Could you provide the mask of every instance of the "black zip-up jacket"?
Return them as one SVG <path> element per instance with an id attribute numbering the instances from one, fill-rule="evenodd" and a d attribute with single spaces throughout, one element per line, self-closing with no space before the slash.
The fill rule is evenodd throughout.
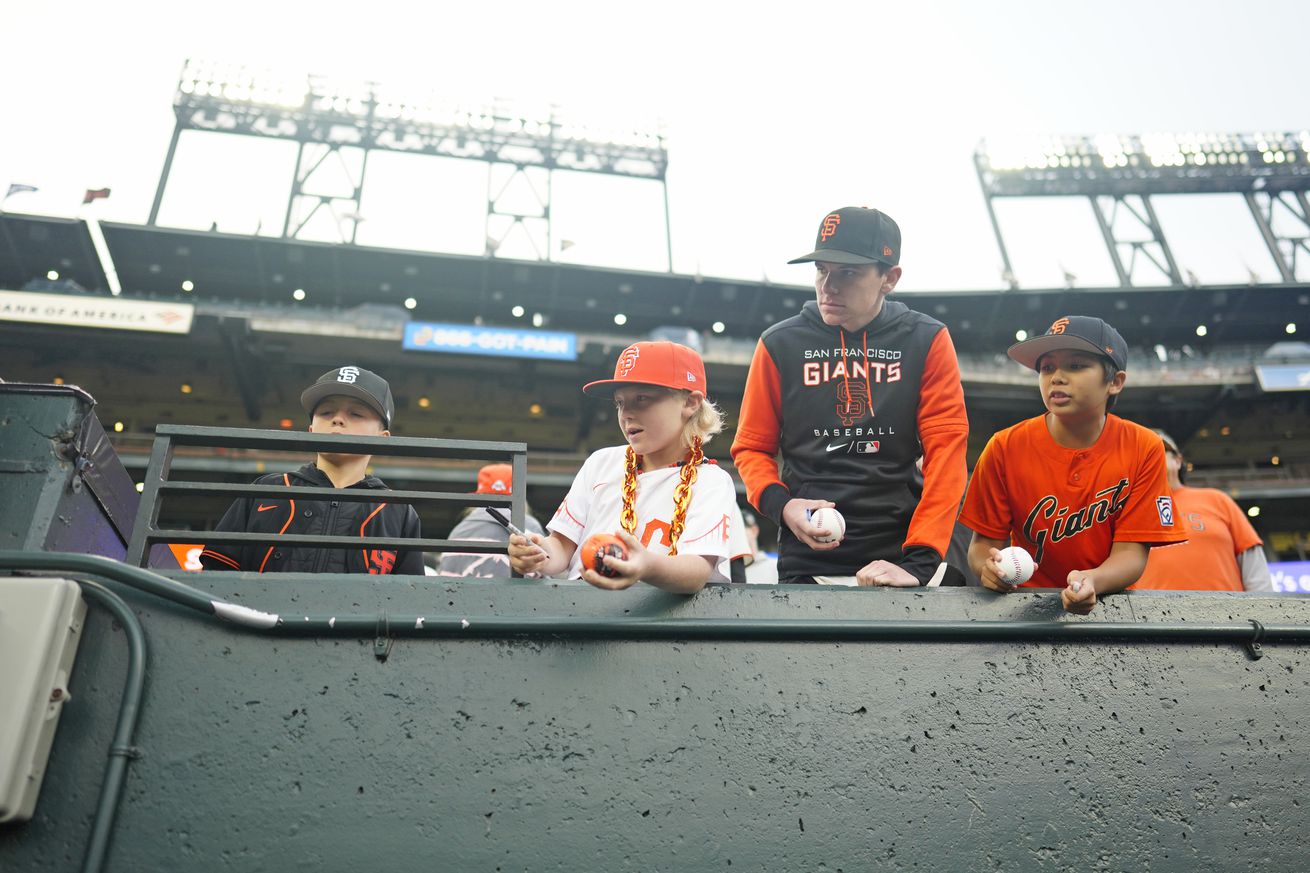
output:
<path id="1" fill-rule="evenodd" d="M 877 558 L 899 565 L 924 584 L 946 554 L 965 485 L 968 424 L 955 349 L 943 323 L 888 299 L 874 320 L 855 332 L 824 323 L 814 300 L 805 303 L 800 313 L 768 328 L 761 336 L 750 368 L 732 454 L 752 504 L 780 526 L 779 578 L 819 575 L 849 576 Z M 782 509 L 791 498 L 827 499 L 836 503 L 848 526 L 840 547 L 818 552 L 799 542 L 781 520 Z M 923 474 L 916 471 L 915 460 L 923 454 Z"/>
<path id="2" fill-rule="evenodd" d="M 215 532 L 248 532 L 305 535 L 421 538 L 420 521 L 413 507 L 402 504 L 268 498 L 240 498 L 231 505 L 218 524 Z M 294 548 L 277 545 L 208 546 L 201 551 L 200 561 L 205 570 L 235 570 L 257 572 L 350 573 L 424 575 L 421 550 Z M 328 477 L 313 464 L 307 464 L 294 472 L 266 475 L 254 481 L 260 485 L 334 487 Z M 380 479 L 370 476 L 348 487 L 389 490 Z"/>

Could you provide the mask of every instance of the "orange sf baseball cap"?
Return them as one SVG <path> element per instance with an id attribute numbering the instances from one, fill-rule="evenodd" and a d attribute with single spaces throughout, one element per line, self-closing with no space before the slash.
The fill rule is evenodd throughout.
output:
<path id="1" fill-rule="evenodd" d="M 632 344 L 620 354 L 616 363 L 613 379 L 594 381 L 583 386 L 584 393 L 595 396 L 609 395 L 618 387 L 630 384 L 651 384 L 677 390 L 692 390 L 709 393 L 703 361 L 695 351 L 683 345 L 667 341 L 644 341 Z"/>
<path id="2" fill-rule="evenodd" d="M 482 467 L 478 472 L 476 494 L 510 494 L 512 486 L 512 467 L 508 464 L 491 464 Z"/>

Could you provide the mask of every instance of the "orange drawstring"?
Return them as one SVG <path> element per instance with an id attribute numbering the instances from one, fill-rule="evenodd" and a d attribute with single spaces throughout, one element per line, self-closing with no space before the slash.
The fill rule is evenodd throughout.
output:
<path id="1" fill-rule="evenodd" d="M 870 365 L 868 353 L 867 338 L 867 328 L 863 333 L 862 339 L 864 351 L 864 359 L 866 366 L 866 373 L 865 377 L 866 389 L 866 396 L 868 401 L 870 414 L 872 413 L 872 400 L 871 385 L 869 379 L 869 373 Z"/>
<path id="2" fill-rule="evenodd" d="M 842 359 L 841 363 L 843 374 L 843 386 L 845 394 L 846 402 L 850 403 L 851 399 L 849 388 L 848 370 L 849 372 L 848 362 L 846 354 L 846 346 L 844 338 L 844 329 L 839 327 L 839 335 L 841 339 Z"/>

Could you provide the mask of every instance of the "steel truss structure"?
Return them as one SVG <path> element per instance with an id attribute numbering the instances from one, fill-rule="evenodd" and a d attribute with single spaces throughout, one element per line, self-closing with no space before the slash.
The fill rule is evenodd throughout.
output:
<path id="1" fill-rule="evenodd" d="M 1071 137 L 1051 137 L 1018 143 L 982 142 L 975 151 L 975 165 L 1002 259 L 1005 278 L 1012 288 L 1018 287 L 993 202 L 998 197 L 1086 196 L 1089 200 L 1121 287 L 1132 287 L 1141 269 L 1157 273 L 1177 287 L 1185 284 L 1150 199 L 1154 195 L 1230 193 L 1242 195 L 1284 283 L 1310 279 L 1310 130 L 1295 133 L 1213 134 Z"/>
<path id="2" fill-rule="evenodd" d="M 551 260 L 557 244 L 551 223 L 552 174 L 559 170 L 643 179 L 659 183 L 663 194 L 667 269 L 673 270 L 667 184 L 668 153 L 664 136 L 658 129 L 603 129 L 562 117 L 553 107 L 536 113 L 501 105 L 469 107 L 421 95 L 417 97 L 390 92 L 374 83 L 343 83 L 316 76 L 285 79 L 270 73 L 186 62 L 174 100 L 175 127 L 147 223 L 155 226 L 183 131 L 204 131 L 294 141 L 299 147 L 282 230 L 283 238 L 297 238 L 314 217 L 327 213 L 344 243 L 354 243 L 361 218 L 360 210 L 370 153 L 382 151 L 483 161 L 489 165 L 486 217 L 486 256 L 494 256 L 512 236 L 523 236 L 539 260 Z"/>

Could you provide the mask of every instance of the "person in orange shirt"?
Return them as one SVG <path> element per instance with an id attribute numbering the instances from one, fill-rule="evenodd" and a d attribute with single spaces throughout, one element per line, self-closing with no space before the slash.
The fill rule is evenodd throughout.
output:
<path id="1" fill-rule="evenodd" d="M 1176 442 L 1165 431 L 1155 430 L 1164 445 L 1168 478 L 1174 501 L 1177 523 L 1188 538 L 1187 542 L 1151 551 L 1146 570 L 1132 588 L 1162 590 L 1212 590 L 1273 592 L 1272 580 L 1260 538 L 1232 498 L 1218 489 L 1188 487 L 1184 485 L 1186 462 Z"/>
<path id="2" fill-rule="evenodd" d="M 1098 317 L 1068 316 L 1056 320 L 1045 334 L 1010 346 L 1008 356 L 1039 373 L 1039 390 L 1048 412 L 996 433 L 984 449 L 968 487 L 959 520 L 975 532 L 969 548 L 969 566 L 983 586 L 1002 593 L 1014 590 L 1000 579 L 999 549 L 1008 544 L 1024 547 L 1033 557 L 1038 569 L 1024 587 L 1062 588 L 1062 604 L 1070 613 L 1089 614 L 1101 596 L 1123 590 L 1138 579 L 1146 565 L 1150 546 L 1181 541 L 1185 537 L 1175 530 L 1173 505 L 1166 478 L 1163 447 L 1152 431 L 1108 413 L 1126 381 L 1127 346 L 1119 332 Z"/>

